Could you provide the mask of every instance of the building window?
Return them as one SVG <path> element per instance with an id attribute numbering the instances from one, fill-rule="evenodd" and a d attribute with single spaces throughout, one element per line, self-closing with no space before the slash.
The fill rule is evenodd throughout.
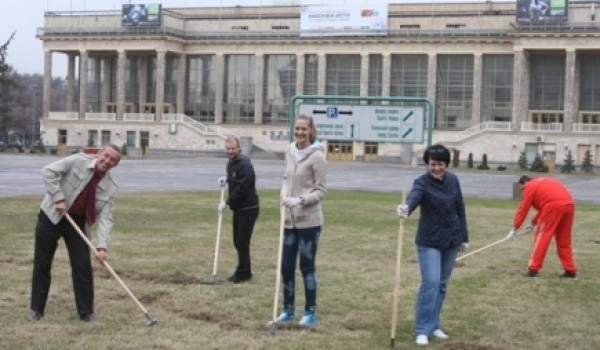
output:
<path id="1" fill-rule="evenodd" d="M 127 131 L 127 133 L 126 138 L 127 136 L 126 144 L 128 148 L 135 148 L 136 146 L 136 131 Z"/>
<path id="2" fill-rule="evenodd" d="M 400 25 L 400 29 L 419 29 L 420 27 L 420 25 L 418 24 L 407 24 L 405 25 Z"/>
<path id="3" fill-rule="evenodd" d="M 98 145 L 98 130 L 88 130 L 88 137 L 87 146 L 90 147 L 97 147 Z"/>
<path id="4" fill-rule="evenodd" d="M 326 95 L 349 96 L 360 96 L 361 55 L 327 55 L 326 74 Z"/>
<path id="5" fill-rule="evenodd" d="M 579 107 L 580 111 L 600 111 L 600 56 L 599 54 L 580 55 L 580 77 L 579 100 Z M 593 123 L 598 125 L 598 122 Z"/>
<path id="6" fill-rule="evenodd" d="M 364 154 L 367 155 L 377 155 L 378 153 L 378 143 L 369 142 L 365 142 L 364 149 Z"/>
<path id="7" fill-rule="evenodd" d="M 274 30 L 288 30 L 291 28 L 288 26 L 283 26 L 279 25 L 281 26 L 272 26 L 271 29 Z"/>
<path id="8" fill-rule="evenodd" d="M 401 96 L 408 97 L 427 97 L 428 57 L 425 55 L 391 55 L 390 96 L 398 97 Z"/>
<path id="9" fill-rule="evenodd" d="M 318 57 L 316 54 L 309 54 L 304 57 L 305 63 L 304 90 L 303 94 L 308 95 L 318 95 L 318 64 L 319 66 Z"/>
<path id="10" fill-rule="evenodd" d="M 216 57 L 213 55 L 202 55 L 198 56 L 187 56 L 185 105 L 185 114 L 198 121 L 211 123 L 215 123 L 215 106 L 216 102 L 215 95 L 217 75 L 216 66 Z"/>
<path id="11" fill-rule="evenodd" d="M 530 58 L 530 79 L 529 110 L 564 110 L 565 69 L 565 56 L 562 54 L 533 54 Z"/>
<path id="12" fill-rule="evenodd" d="M 383 85 L 382 81 L 383 77 L 383 56 L 379 54 L 370 54 L 369 57 L 369 65 L 368 88 L 368 96 L 382 96 L 382 89 Z"/>
<path id="13" fill-rule="evenodd" d="M 436 98 L 436 114 L 435 127 L 443 129 L 465 129 L 471 126 L 472 120 L 473 72 L 473 55 L 438 55 L 437 61 L 438 65 L 437 75 Z"/>
<path id="14" fill-rule="evenodd" d="M 291 99 L 296 93 L 296 73 L 297 62 L 296 55 L 268 55 L 266 58 L 264 73 L 263 108 L 263 124 L 287 124 L 289 121 L 289 104 Z"/>
<path id="15" fill-rule="evenodd" d="M 482 59 L 483 61 L 481 106 L 481 122 L 495 121 L 510 122 L 512 113 L 512 95 L 513 57 L 510 55 L 484 55 Z"/>
<path id="16" fill-rule="evenodd" d="M 255 96 L 256 64 L 256 60 L 254 55 L 228 55 L 225 60 L 225 69 L 224 108 L 223 123 L 234 123 L 249 124 L 254 123 Z"/>
<path id="17" fill-rule="evenodd" d="M 109 145 L 111 142 L 111 131 L 109 130 L 102 130 L 101 133 L 101 146 L 103 147 Z"/>
<path id="18" fill-rule="evenodd" d="M 461 28 L 466 27 L 466 24 L 446 24 L 446 28 L 451 29 L 457 29 Z"/>
<path id="19" fill-rule="evenodd" d="M 232 25 L 231 30 L 238 31 L 246 31 L 250 28 L 247 26 L 233 26 Z"/>

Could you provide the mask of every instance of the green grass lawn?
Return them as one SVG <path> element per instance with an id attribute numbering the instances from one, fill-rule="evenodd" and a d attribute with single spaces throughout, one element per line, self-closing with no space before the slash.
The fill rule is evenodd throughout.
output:
<path id="1" fill-rule="evenodd" d="M 253 281 L 245 284 L 202 285 L 197 281 L 212 276 L 217 222 L 218 191 L 202 191 L 119 195 L 116 205 L 114 230 L 109 248 L 109 263 L 159 323 L 153 327 L 146 327 L 143 313 L 105 269 L 95 263 L 96 323 L 90 326 L 78 320 L 75 309 L 66 250 L 61 241 L 53 266 L 53 281 L 45 317 L 39 322 L 27 323 L 32 264 L 34 228 L 41 197 L 3 198 L 0 202 L 0 349 L 385 349 L 389 347 L 399 222 L 394 210 L 400 199 L 399 193 L 376 193 L 331 191 L 324 203 L 325 221 L 317 258 L 317 268 L 320 285 L 318 303 L 319 326 L 314 330 L 303 330 L 296 327 L 282 328 L 273 333 L 266 323 L 272 318 L 279 232 L 278 190 L 260 192 L 261 210 L 252 241 Z M 598 252 L 597 205 L 577 205 L 573 240 L 575 256 L 580 272 L 579 281 L 565 281 L 558 277 L 562 271 L 553 245 L 549 251 L 539 279 L 524 278 L 532 236 L 522 236 L 466 258 L 458 263 L 450 283 L 448 296 L 442 315 L 444 328 L 451 337 L 446 341 L 431 341 L 428 349 L 599 349 L 598 321 L 600 304 L 600 256 Z M 414 349 L 413 314 L 419 276 L 413 241 L 419 211 L 405 221 L 396 338 L 396 349 Z M 472 251 L 502 238 L 509 232 L 517 202 L 508 200 L 466 199 Z M 231 213 L 227 212 L 224 217 L 218 263 L 218 279 L 225 279 L 235 269 L 236 255 L 231 240 Z M 300 310 L 304 299 L 301 277 L 297 274 L 297 303 Z"/>

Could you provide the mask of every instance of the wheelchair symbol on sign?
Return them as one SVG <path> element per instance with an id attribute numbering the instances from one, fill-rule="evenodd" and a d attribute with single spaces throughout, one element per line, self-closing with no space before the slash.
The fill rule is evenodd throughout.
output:
<path id="1" fill-rule="evenodd" d="M 338 116 L 338 107 L 327 107 L 327 118 L 337 118 Z"/>

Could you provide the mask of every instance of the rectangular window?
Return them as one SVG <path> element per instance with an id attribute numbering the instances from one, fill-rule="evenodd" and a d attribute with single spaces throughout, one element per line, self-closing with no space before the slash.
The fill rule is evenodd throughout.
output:
<path id="1" fill-rule="evenodd" d="M 390 96 L 399 97 L 427 97 L 427 89 L 428 59 L 427 55 L 392 55 L 391 59 Z"/>
<path id="2" fill-rule="evenodd" d="M 435 127 L 443 129 L 465 129 L 471 126 L 472 114 L 473 78 L 473 55 L 438 55 L 437 61 L 438 65 L 437 75 L 436 98 L 436 114 Z"/>
<path id="3" fill-rule="evenodd" d="M 530 58 L 530 85 L 529 108 L 533 110 L 564 110 L 565 69 L 565 58 L 564 54 L 533 54 Z"/>
<path id="4" fill-rule="evenodd" d="M 90 147 L 97 147 L 98 145 L 98 130 L 88 130 L 88 139 L 87 146 Z"/>
<path id="5" fill-rule="evenodd" d="M 254 123 L 255 96 L 256 66 L 256 57 L 253 55 L 229 55 L 225 57 L 224 102 L 224 111 L 223 119 L 224 123 L 231 123 L 250 124 Z"/>
<path id="6" fill-rule="evenodd" d="M 101 146 L 103 147 L 110 144 L 111 140 L 111 131 L 109 130 L 102 130 L 101 133 Z"/>
<path id="7" fill-rule="evenodd" d="M 128 148 L 135 148 L 136 146 L 136 131 L 127 131 L 127 138 L 126 143 Z"/>
<path id="8" fill-rule="evenodd" d="M 218 74 L 217 71 L 216 56 L 212 55 L 201 55 L 197 56 L 187 56 L 186 72 L 185 109 L 184 114 L 200 122 L 215 123 L 215 107 L 216 101 L 215 94 Z"/>
<path id="9" fill-rule="evenodd" d="M 296 74 L 297 60 L 296 55 L 267 55 L 265 60 L 264 79 L 263 102 L 263 124 L 289 124 L 289 111 L 288 109 L 291 98 L 296 94 Z"/>
<path id="10" fill-rule="evenodd" d="M 370 54 L 369 57 L 369 65 L 368 88 L 368 96 L 382 96 L 382 89 L 383 85 L 382 81 L 383 77 L 383 56 L 379 54 Z"/>
<path id="11" fill-rule="evenodd" d="M 510 55 L 483 55 L 482 60 L 482 68 L 483 66 L 482 79 L 481 110 L 481 122 L 496 121 L 510 122 L 512 113 L 512 97 L 513 57 Z"/>
<path id="12" fill-rule="evenodd" d="M 596 54 L 584 54 L 580 56 L 580 76 L 579 99 L 579 107 L 580 111 L 600 111 L 600 55 Z"/>
<path id="13" fill-rule="evenodd" d="M 304 90 L 305 95 L 318 95 L 318 56 L 315 54 L 309 54 L 304 57 L 305 63 Z"/>
<path id="14" fill-rule="evenodd" d="M 350 96 L 360 96 L 361 55 L 327 55 L 326 80 L 325 95 Z"/>

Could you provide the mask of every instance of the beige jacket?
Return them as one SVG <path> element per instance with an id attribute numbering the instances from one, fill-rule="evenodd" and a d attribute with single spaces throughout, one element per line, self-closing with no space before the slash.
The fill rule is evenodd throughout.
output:
<path id="1" fill-rule="evenodd" d="M 47 193 L 41 204 L 41 209 L 54 224 L 58 224 L 62 217 L 55 207 L 56 202 L 64 199 L 68 208 L 70 207 L 91 179 L 95 170 L 96 158 L 90 155 L 80 153 L 59 160 L 48 165 L 42 169 L 43 179 Z M 113 218 L 112 213 L 114 204 L 114 200 L 118 187 L 111 177 L 107 172 L 97 185 L 96 194 L 96 222 L 98 227 L 96 248 L 107 248 L 113 224 Z M 87 224 L 85 230 L 89 237 L 91 229 Z"/>
<path id="2" fill-rule="evenodd" d="M 327 192 L 326 179 L 326 162 L 324 154 L 324 148 L 320 143 L 315 142 L 298 162 L 292 151 L 295 147 L 294 143 L 290 144 L 285 154 L 286 167 L 285 167 L 283 187 L 283 196 L 292 197 L 299 197 L 303 198 L 303 204 L 291 209 L 285 208 L 285 228 L 306 228 L 318 226 L 322 226 L 324 221 L 322 211 L 321 202 L 325 197 Z"/>

